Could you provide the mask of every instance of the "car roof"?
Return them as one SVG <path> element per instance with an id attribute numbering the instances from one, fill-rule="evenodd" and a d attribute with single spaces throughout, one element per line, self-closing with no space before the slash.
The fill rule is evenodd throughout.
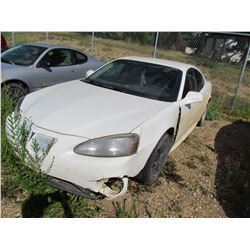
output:
<path id="1" fill-rule="evenodd" d="M 47 44 L 39 43 L 35 43 L 33 44 L 21 44 L 23 45 L 34 46 L 38 46 L 50 49 L 53 48 L 62 48 L 75 50 L 81 52 L 80 50 L 72 47 L 60 45 Z"/>
<path id="2" fill-rule="evenodd" d="M 118 59 L 123 59 L 136 61 L 150 63 L 166 66 L 167 66 L 180 69 L 180 70 L 185 71 L 189 69 L 191 67 L 197 69 L 195 66 L 188 64 L 175 61 L 164 59 L 153 58 L 149 57 L 131 56 L 126 56 Z"/>

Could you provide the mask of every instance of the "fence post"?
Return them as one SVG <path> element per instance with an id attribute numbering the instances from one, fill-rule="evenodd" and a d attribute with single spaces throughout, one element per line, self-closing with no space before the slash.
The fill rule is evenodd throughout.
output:
<path id="1" fill-rule="evenodd" d="M 250 52 L 250 40 L 248 44 L 248 49 L 244 63 L 242 69 L 239 81 L 238 82 L 236 91 L 233 102 L 231 111 L 232 113 L 235 105 L 236 99 L 238 95 L 239 90 L 241 82 L 242 82 L 244 74 L 248 59 Z"/>
<path id="2" fill-rule="evenodd" d="M 155 46 L 154 48 L 153 57 L 154 59 L 156 57 L 156 53 L 157 47 L 158 42 L 159 32 L 156 32 Z"/>
<path id="3" fill-rule="evenodd" d="M 48 32 L 45 32 L 45 39 L 47 45 L 48 43 Z"/>
<path id="4" fill-rule="evenodd" d="M 15 36 L 13 31 L 12 33 L 12 47 L 16 46 L 15 45 Z"/>
<path id="5" fill-rule="evenodd" d="M 91 47 L 91 54 L 93 57 L 94 45 L 94 32 L 92 32 L 92 36 Z"/>

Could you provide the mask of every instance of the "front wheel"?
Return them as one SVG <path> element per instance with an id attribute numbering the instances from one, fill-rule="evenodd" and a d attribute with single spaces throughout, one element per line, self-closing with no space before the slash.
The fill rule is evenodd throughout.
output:
<path id="1" fill-rule="evenodd" d="M 171 138 L 169 134 L 164 134 L 152 152 L 145 166 L 141 171 L 136 177 L 136 178 L 140 183 L 145 184 L 151 184 L 157 180 L 164 165 L 166 157 L 170 151 L 172 142 Z"/>
<path id="2" fill-rule="evenodd" d="M 10 95 L 13 100 L 14 104 L 16 104 L 20 98 L 26 95 L 28 91 L 20 84 L 16 83 L 9 83 L 5 85 L 4 85 L 1 90 L 2 94 L 6 94 Z"/>
<path id="3" fill-rule="evenodd" d="M 203 113 L 201 118 L 200 119 L 197 124 L 198 127 L 200 127 L 204 126 L 207 114 L 207 105 L 204 112 L 205 113 Z"/>

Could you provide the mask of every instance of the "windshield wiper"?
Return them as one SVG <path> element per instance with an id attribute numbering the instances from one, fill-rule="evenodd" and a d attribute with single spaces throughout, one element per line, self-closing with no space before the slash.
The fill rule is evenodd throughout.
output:
<path id="1" fill-rule="evenodd" d="M 15 63 L 9 60 L 2 58 L 1 57 L 1 61 L 9 64 L 15 65 Z"/>
<path id="2" fill-rule="evenodd" d="M 86 83 L 97 85 L 94 81 L 87 78 L 88 79 L 82 79 L 81 81 L 85 82 Z"/>
<path id="3" fill-rule="evenodd" d="M 107 85 L 95 82 L 93 80 L 87 79 L 82 79 L 84 80 L 80 80 L 86 83 L 88 83 L 96 86 L 105 88 L 121 92 L 126 93 L 127 93 L 126 90 L 118 88 L 114 86 Z"/>

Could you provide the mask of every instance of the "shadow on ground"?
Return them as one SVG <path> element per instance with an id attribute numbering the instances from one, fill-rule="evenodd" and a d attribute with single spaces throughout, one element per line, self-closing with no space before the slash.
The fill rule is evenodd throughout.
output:
<path id="1" fill-rule="evenodd" d="M 218 164 L 216 172 L 216 177 L 215 181 L 216 187 L 217 198 L 228 217 L 250 217 L 250 122 L 236 121 L 231 124 L 221 128 L 217 134 L 215 140 L 215 150 L 217 154 Z"/>
<path id="2" fill-rule="evenodd" d="M 22 217 L 27 218 L 39 218 L 44 217 L 45 213 L 45 211 L 48 207 L 57 202 L 61 204 L 62 210 L 63 208 L 64 217 L 67 217 L 72 218 L 73 214 L 69 205 L 68 204 L 68 199 L 67 193 L 58 191 L 56 191 L 56 192 L 48 194 L 44 194 L 34 195 L 27 199 L 22 206 Z"/>

